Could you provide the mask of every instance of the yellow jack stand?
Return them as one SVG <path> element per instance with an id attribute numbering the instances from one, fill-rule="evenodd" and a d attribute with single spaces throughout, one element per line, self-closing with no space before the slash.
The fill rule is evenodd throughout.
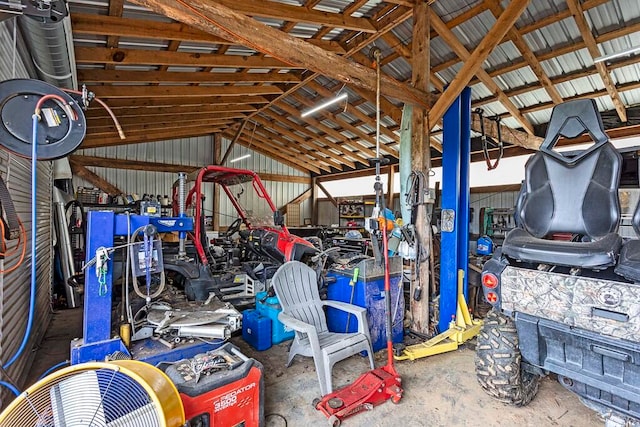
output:
<path id="1" fill-rule="evenodd" d="M 457 308 L 455 320 L 450 321 L 448 330 L 422 343 L 406 347 L 399 356 L 394 356 L 394 360 L 412 360 L 456 350 L 460 345 L 478 335 L 484 321 L 472 319 L 463 292 L 462 287 L 464 276 L 464 270 L 458 270 L 458 289 Z"/>

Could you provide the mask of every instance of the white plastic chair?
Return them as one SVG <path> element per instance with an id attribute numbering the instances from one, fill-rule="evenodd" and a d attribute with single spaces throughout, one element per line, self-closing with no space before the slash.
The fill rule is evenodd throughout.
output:
<path id="1" fill-rule="evenodd" d="M 332 392 L 332 368 L 335 363 L 363 351 L 367 352 L 372 370 L 374 368 L 373 353 L 365 308 L 337 301 L 321 300 L 318 293 L 316 272 L 308 266 L 298 261 L 291 261 L 281 265 L 271 280 L 283 310 L 277 317 L 285 326 L 295 330 L 295 336 L 289 352 L 287 368 L 297 354 L 308 357 L 313 357 L 322 395 Z M 358 321 L 358 333 L 336 333 L 328 331 L 324 306 L 329 306 L 353 314 Z"/>

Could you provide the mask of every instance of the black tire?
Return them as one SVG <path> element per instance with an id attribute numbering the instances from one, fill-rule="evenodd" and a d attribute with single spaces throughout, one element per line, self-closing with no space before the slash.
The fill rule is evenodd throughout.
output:
<path id="1" fill-rule="evenodd" d="M 488 313 L 477 340 L 475 363 L 477 379 L 482 387 L 488 394 L 501 402 L 516 406 L 525 406 L 534 398 L 537 393 L 539 385 L 539 376 L 522 370 L 522 358 L 519 348 L 518 334 L 513 319 L 493 310 Z"/>

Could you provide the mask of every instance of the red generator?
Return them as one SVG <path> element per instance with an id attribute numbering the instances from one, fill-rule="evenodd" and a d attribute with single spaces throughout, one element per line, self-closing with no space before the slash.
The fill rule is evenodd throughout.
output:
<path id="1" fill-rule="evenodd" d="M 264 392 L 263 367 L 259 362 L 244 355 L 230 342 L 217 349 L 178 361 L 164 368 L 165 372 L 174 383 L 180 394 L 184 407 L 186 422 L 185 427 L 262 427 L 264 423 Z"/>

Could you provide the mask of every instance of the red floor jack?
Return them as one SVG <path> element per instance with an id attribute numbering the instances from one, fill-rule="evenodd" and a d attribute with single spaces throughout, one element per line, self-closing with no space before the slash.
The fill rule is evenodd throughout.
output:
<path id="1" fill-rule="evenodd" d="M 329 425 L 336 427 L 340 425 L 342 420 L 365 410 L 371 410 L 377 405 L 381 404 L 390 399 L 396 405 L 402 397 L 401 378 L 394 366 L 392 339 L 392 318 L 389 271 L 386 223 L 382 228 L 384 259 L 385 270 L 384 275 L 384 286 L 386 305 L 387 365 L 372 370 L 360 376 L 354 383 L 334 392 L 328 394 L 314 404 L 316 409 L 321 411 L 328 417 Z"/>

